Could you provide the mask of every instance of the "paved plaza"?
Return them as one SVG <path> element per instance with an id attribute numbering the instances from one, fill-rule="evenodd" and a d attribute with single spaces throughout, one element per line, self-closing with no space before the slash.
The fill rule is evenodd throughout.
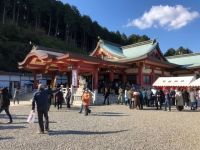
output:
<path id="1" fill-rule="evenodd" d="M 125 150 L 170 150 L 200 150 L 200 112 L 189 112 L 191 111 L 178 112 L 173 109 L 172 112 L 158 111 L 153 109 L 145 108 L 145 110 L 130 110 L 126 105 L 114 105 L 98 106 L 91 106 L 92 112 L 88 117 L 78 113 L 78 108 L 72 108 L 71 110 L 67 110 L 65 104 L 62 110 L 58 110 L 52 107 L 49 113 L 50 123 L 50 130 L 49 134 L 37 134 L 38 127 L 38 123 L 30 124 L 25 122 L 32 106 L 28 105 L 11 106 L 11 112 L 13 116 L 13 124 L 4 124 L 7 120 L 7 116 L 4 115 L 5 113 L 0 114 L 0 150 L 71 150 Z"/>

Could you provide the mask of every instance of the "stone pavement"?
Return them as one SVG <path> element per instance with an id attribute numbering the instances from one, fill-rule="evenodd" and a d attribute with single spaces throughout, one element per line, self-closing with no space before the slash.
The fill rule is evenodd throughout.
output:
<path id="1" fill-rule="evenodd" d="M 0 150 L 76 150 L 136 150 L 181 150 L 200 150 L 200 131 L 199 127 L 200 123 L 200 112 L 192 112 L 187 110 L 183 112 L 178 112 L 174 110 L 171 112 L 159 111 L 149 108 L 145 108 L 145 110 L 130 110 L 126 105 L 91 106 L 92 112 L 88 117 L 78 113 L 78 108 L 72 108 L 67 111 L 66 106 L 61 110 L 57 110 L 52 106 L 49 114 L 51 131 L 47 134 L 42 135 L 37 133 L 38 125 L 37 123 L 31 124 L 26 123 L 26 120 L 31 108 L 30 104 L 22 103 L 19 105 L 11 106 L 11 112 L 13 116 L 13 124 L 8 124 L 0 123 Z M 4 112 L 0 114 L 0 122 L 7 122 L 7 117 Z"/>

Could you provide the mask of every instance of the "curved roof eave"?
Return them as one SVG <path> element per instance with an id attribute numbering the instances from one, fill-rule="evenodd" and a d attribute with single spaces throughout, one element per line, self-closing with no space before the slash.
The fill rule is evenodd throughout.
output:
<path id="1" fill-rule="evenodd" d="M 38 54 L 37 51 L 31 51 L 23 61 L 18 63 L 21 67 L 22 66 L 26 63 L 29 58 L 30 60 L 30 58 L 35 56 L 36 57 L 39 59 L 45 59 L 49 57 L 49 55 L 48 54 L 42 55 Z"/>
<path id="2" fill-rule="evenodd" d="M 135 58 L 128 58 L 116 60 L 111 61 L 113 60 L 110 61 L 114 62 L 130 62 L 135 61 L 142 60 L 148 57 L 147 56 L 145 53 L 145 55 Z"/>

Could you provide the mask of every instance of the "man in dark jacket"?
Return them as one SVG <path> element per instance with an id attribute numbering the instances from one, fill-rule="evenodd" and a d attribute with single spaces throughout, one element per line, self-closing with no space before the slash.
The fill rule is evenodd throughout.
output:
<path id="1" fill-rule="evenodd" d="M 62 109 L 62 105 L 64 98 L 63 99 L 63 94 L 61 90 L 59 90 L 55 95 L 55 100 L 57 104 L 57 109 L 59 109 L 57 110 Z"/>
<path id="2" fill-rule="evenodd" d="M 49 112 L 50 108 L 52 102 L 51 101 L 53 97 L 53 92 L 49 84 L 47 88 L 48 98 L 48 110 Z"/>
<path id="3" fill-rule="evenodd" d="M 67 88 L 67 93 L 65 99 L 66 99 L 67 107 L 68 108 L 70 108 L 70 102 L 71 96 L 71 92 L 69 88 Z"/>
<path id="4" fill-rule="evenodd" d="M 0 95 L 0 113 L 4 110 L 8 116 L 10 120 L 10 121 L 6 123 L 12 123 L 12 117 L 9 111 L 10 101 L 11 97 L 12 97 L 8 91 L 8 89 L 7 88 L 3 88 L 5 89 L 1 90 Z"/>
<path id="5" fill-rule="evenodd" d="M 38 116 L 39 127 L 40 129 L 38 133 L 43 134 L 44 132 L 44 128 L 43 115 L 45 119 L 45 130 L 48 131 L 49 131 L 49 127 L 48 110 L 48 91 L 43 88 L 45 87 L 41 84 L 39 84 L 38 87 L 38 91 L 35 93 L 34 94 L 32 105 L 32 109 L 34 113 L 35 109 L 35 103 L 37 104 L 37 108 Z"/>

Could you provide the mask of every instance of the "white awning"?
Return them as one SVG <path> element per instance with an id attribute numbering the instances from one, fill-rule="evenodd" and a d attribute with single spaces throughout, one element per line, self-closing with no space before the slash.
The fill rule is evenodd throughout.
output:
<path id="1" fill-rule="evenodd" d="M 192 82 L 191 82 L 189 86 L 194 87 L 200 87 L 200 78 L 198 78 L 198 79 Z"/>
<path id="2" fill-rule="evenodd" d="M 195 80 L 195 76 L 183 76 L 181 77 L 159 77 L 153 84 L 153 86 L 157 86 L 168 87 L 180 87 L 189 86 L 190 83 Z"/>

